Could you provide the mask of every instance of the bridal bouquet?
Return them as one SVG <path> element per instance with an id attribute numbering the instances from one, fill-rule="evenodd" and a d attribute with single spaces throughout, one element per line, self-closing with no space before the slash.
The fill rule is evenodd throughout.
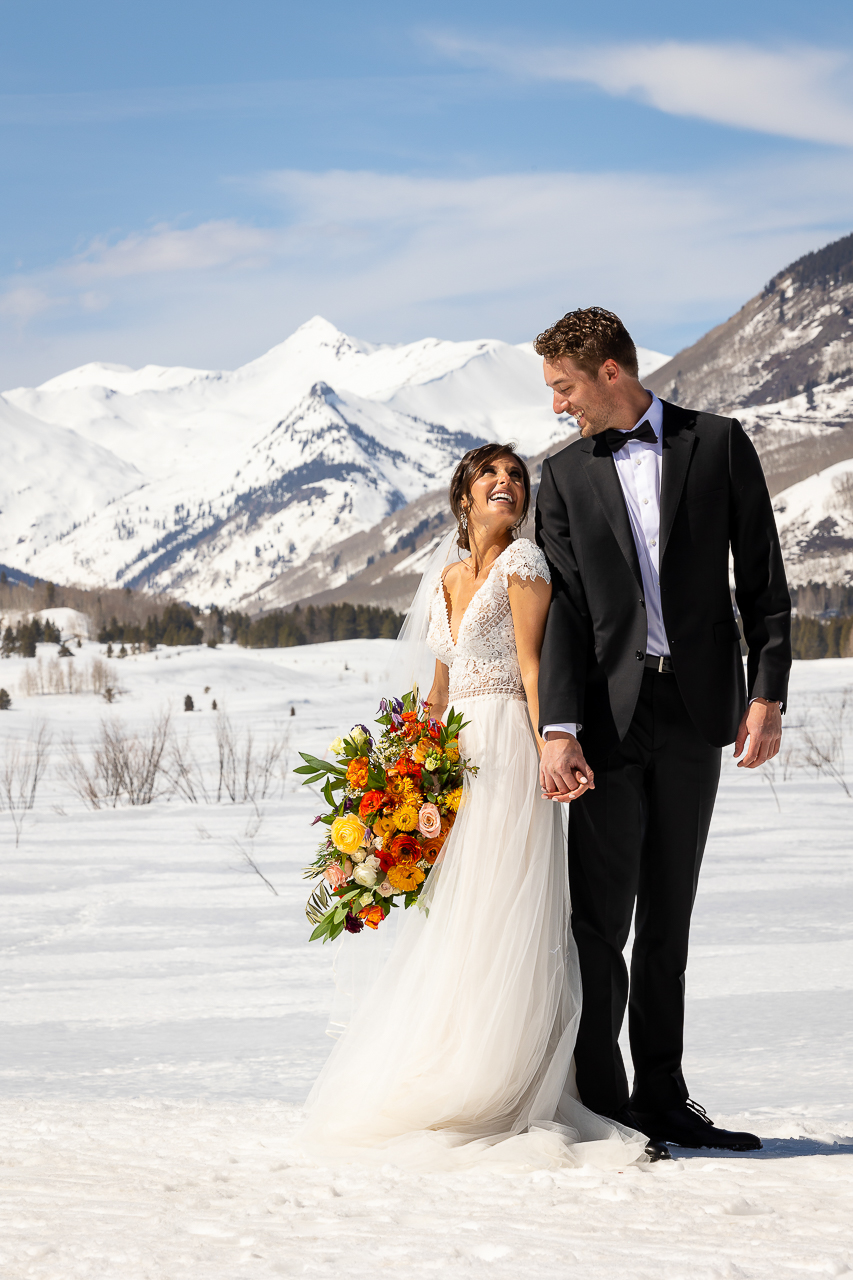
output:
<path id="1" fill-rule="evenodd" d="M 309 899 L 306 914 L 315 927 L 310 939 L 335 939 L 343 930 L 358 934 L 366 925 L 375 930 L 401 898 L 406 908 L 416 902 L 429 869 L 433 865 L 452 826 L 461 800 L 464 774 L 477 772 L 469 762 L 460 758 L 458 735 L 465 722 L 452 708 L 445 722 L 432 717 L 413 691 L 401 699 L 382 699 L 376 720 L 382 731 L 374 738 L 363 724 L 355 726 L 345 738 L 337 737 L 329 748 L 336 760 L 330 763 L 300 751 L 305 764 L 296 769 L 306 785 L 326 779 L 322 792 L 330 811 L 313 819 L 329 828 L 305 877 L 320 880 Z"/>

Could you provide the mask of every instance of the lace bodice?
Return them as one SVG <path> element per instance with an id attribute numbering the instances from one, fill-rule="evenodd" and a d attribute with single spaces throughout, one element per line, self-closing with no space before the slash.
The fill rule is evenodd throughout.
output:
<path id="1" fill-rule="evenodd" d="M 525 701 L 525 695 L 518 660 L 507 586 L 510 577 L 551 579 L 543 552 L 532 541 L 521 539 L 514 542 L 496 559 L 486 580 L 472 598 L 461 620 L 456 643 L 452 639 L 449 616 L 442 581 L 438 580 L 430 609 L 428 644 L 435 656 L 449 668 L 449 694 L 451 704 L 462 698 L 498 694 Z"/>

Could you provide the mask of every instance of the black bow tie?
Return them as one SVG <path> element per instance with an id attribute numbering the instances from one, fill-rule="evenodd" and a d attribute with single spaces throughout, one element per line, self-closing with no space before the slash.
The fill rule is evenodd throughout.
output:
<path id="1" fill-rule="evenodd" d="M 637 440 L 653 444 L 657 444 L 657 437 L 650 423 L 646 420 L 631 431 L 627 432 L 615 429 L 609 429 L 604 432 L 604 441 L 607 447 L 614 453 L 630 441 Z"/>

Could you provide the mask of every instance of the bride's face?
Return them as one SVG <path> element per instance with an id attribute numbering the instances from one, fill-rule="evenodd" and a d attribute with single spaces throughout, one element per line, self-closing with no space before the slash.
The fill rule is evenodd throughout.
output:
<path id="1" fill-rule="evenodd" d="M 524 480 L 520 466 L 513 458 L 507 456 L 489 463 L 481 474 L 471 485 L 469 500 L 469 519 L 495 530 L 509 529 L 518 520 L 523 511 L 525 492 Z"/>

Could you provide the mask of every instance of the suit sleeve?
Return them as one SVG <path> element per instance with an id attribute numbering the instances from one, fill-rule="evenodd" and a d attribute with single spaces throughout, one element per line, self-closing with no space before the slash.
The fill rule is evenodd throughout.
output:
<path id="1" fill-rule="evenodd" d="M 745 640 L 748 647 L 747 680 L 749 699 L 759 697 L 781 702 L 784 712 L 791 664 L 791 603 L 772 505 L 758 454 L 739 422 L 733 419 L 729 439 L 729 464 L 731 495 L 730 539 L 734 564 L 735 596 L 742 620 Z"/>
<path id="2" fill-rule="evenodd" d="M 540 726 L 564 722 L 582 724 L 584 717 L 584 693 L 588 660 L 589 630 L 589 612 L 573 548 L 569 519 L 565 503 L 554 480 L 550 464 L 547 458 L 543 463 L 535 516 L 535 535 L 537 543 L 547 558 L 552 577 L 552 598 L 548 615 L 540 660 L 539 691 Z"/>

